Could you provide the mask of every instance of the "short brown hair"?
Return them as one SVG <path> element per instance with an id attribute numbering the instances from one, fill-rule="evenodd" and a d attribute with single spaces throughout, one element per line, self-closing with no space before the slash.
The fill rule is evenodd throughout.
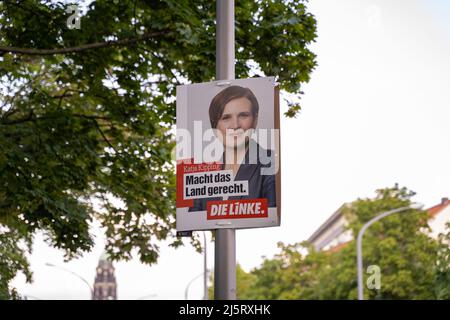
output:
<path id="1" fill-rule="evenodd" d="M 217 126 L 218 122 L 222 116 L 226 104 L 232 100 L 240 98 L 247 98 L 251 103 L 251 111 L 254 118 L 258 116 L 259 109 L 259 105 L 257 100 L 255 96 L 251 90 L 240 86 L 234 85 L 235 86 L 230 86 L 218 93 L 212 100 L 210 104 L 209 110 L 209 114 L 211 126 L 214 130 Z"/>

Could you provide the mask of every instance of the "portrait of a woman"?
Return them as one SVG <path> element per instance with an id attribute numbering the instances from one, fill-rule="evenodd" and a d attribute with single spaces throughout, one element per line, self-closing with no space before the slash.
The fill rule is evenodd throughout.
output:
<path id="1" fill-rule="evenodd" d="M 264 149 L 255 141 L 251 137 L 257 126 L 259 113 L 259 106 L 258 101 L 254 94 L 250 89 L 235 85 L 228 87 L 217 94 L 212 100 L 209 107 L 209 118 L 212 129 L 215 129 L 216 137 L 222 142 L 224 149 L 222 160 L 222 170 L 232 170 L 235 182 L 243 180 L 248 181 L 248 195 L 244 196 L 235 196 L 227 197 L 198 199 L 194 200 L 194 206 L 189 209 L 189 211 L 202 211 L 206 210 L 206 202 L 216 200 L 230 200 L 263 198 L 267 199 L 268 207 L 276 207 L 275 174 L 262 174 L 262 168 L 271 166 L 260 161 L 263 156 L 265 159 L 274 157 L 273 151 Z"/>

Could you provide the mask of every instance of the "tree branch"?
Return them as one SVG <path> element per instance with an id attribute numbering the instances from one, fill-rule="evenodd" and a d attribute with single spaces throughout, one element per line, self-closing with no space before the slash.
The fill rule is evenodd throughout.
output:
<path id="1" fill-rule="evenodd" d="M 110 121 L 111 119 L 111 118 L 103 116 L 90 115 L 80 114 L 73 113 L 72 116 L 82 118 L 88 119 L 93 120 L 91 119 L 97 120 L 101 120 Z"/>
<path id="2" fill-rule="evenodd" d="M 136 37 L 94 43 L 79 46 L 75 47 L 64 48 L 50 49 L 36 49 L 26 48 L 12 47 L 0 46 L 0 52 L 7 53 L 13 53 L 27 55 L 52 55 L 59 54 L 76 53 L 84 51 L 112 46 L 124 46 L 154 37 L 164 35 L 170 33 L 166 30 L 164 31 L 158 31 L 146 33 L 140 36 Z"/>
<path id="3" fill-rule="evenodd" d="M 101 129 L 98 123 L 95 119 L 91 119 L 94 123 L 97 129 L 106 143 L 107 143 L 110 148 L 114 150 L 117 155 L 119 155 L 119 153 L 115 147 L 113 146 L 104 133 Z"/>
<path id="4" fill-rule="evenodd" d="M 14 120 L 6 121 L 2 121 L 1 120 L 0 125 L 12 125 L 21 123 L 30 121 L 34 121 L 36 118 L 34 115 L 33 110 L 31 110 L 26 117 Z"/>
<path id="5" fill-rule="evenodd" d="M 0 121 L 0 125 L 13 125 L 22 123 L 30 121 L 46 120 L 55 119 L 59 117 L 60 116 L 42 116 L 38 117 L 32 112 L 34 111 L 30 111 L 28 115 L 22 118 L 17 119 L 8 121 Z M 75 113 L 74 113 L 70 116 L 91 120 L 98 120 L 111 121 L 111 118 L 103 116 L 79 114 Z M 98 123 L 95 124 L 98 125 Z"/>

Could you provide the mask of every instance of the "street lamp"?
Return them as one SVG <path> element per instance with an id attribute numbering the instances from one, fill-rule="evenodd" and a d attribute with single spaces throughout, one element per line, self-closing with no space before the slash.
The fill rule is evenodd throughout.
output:
<path id="1" fill-rule="evenodd" d="M 190 286 L 195 280 L 204 275 L 203 271 L 202 273 L 201 273 L 192 279 L 187 285 L 185 289 L 185 300 L 188 300 L 188 291 Z"/>
<path id="2" fill-rule="evenodd" d="M 45 265 L 49 267 L 52 267 L 69 273 L 75 276 L 84 282 L 88 287 L 90 291 L 91 295 L 91 300 L 94 296 L 94 291 L 88 281 L 81 276 L 74 272 L 59 266 L 55 265 L 51 263 L 46 263 Z"/>
<path id="3" fill-rule="evenodd" d="M 188 298 L 188 291 L 190 286 L 195 280 L 201 276 L 203 276 L 203 278 L 204 300 L 208 300 L 208 277 L 209 271 L 207 267 L 207 241 L 206 232 L 203 232 L 204 248 L 204 268 L 203 272 L 192 279 L 188 284 L 185 290 L 185 300 L 189 299 Z"/>
<path id="4" fill-rule="evenodd" d="M 30 300 L 27 298 L 30 298 L 34 300 L 43 300 L 39 298 L 31 295 L 25 294 L 24 296 L 24 300 Z"/>
<path id="5" fill-rule="evenodd" d="M 148 298 L 152 298 L 157 297 L 157 294 L 148 294 L 150 295 L 143 296 L 136 299 L 137 300 L 146 300 Z"/>
<path id="6" fill-rule="evenodd" d="M 357 274 L 358 280 L 357 278 L 358 284 L 358 300 L 364 300 L 363 287 L 363 267 L 362 246 L 362 242 L 363 236 L 368 227 L 369 227 L 374 223 L 392 214 L 397 213 L 403 212 L 411 209 L 415 209 L 419 210 L 423 208 L 424 205 L 419 203 L 413 203 L 409 206 L 403 207 L 384 212 L 376 216 L 363 225 L 358 234 L 357 239 Z"/>

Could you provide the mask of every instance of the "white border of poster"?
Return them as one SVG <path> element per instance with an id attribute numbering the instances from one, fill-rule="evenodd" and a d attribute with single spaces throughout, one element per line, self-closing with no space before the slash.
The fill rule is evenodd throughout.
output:
<path id="1" fill-rule="evenodd" d="M 210 230 L 224 228 L 251 228 L 279 226 L 281 218 L 281 206 L 279 111 L 279 92 L 273 77 L 217 81 L 179 86 L 177 88 L 177 192 L 176 227 L 178 231 Z"/>

